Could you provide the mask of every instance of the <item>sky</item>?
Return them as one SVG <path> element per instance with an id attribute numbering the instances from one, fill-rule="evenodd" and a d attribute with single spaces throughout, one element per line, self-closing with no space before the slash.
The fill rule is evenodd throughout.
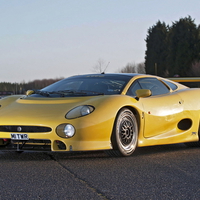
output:
<path id="1" fill-rule="evenodd" d="M 157 0 L 0 0 L 0 82 L 15 82 L 19 83 L 32 81 L 37 79 L 64 78 L 74 75 L 80 74 L 95 73 L 94 69 L 100 59 L 106 69 L 106 73 L 114 73 L 118 71 L 129 63 L 139 63 L 144 62 L 146 47 L 146 42 L 147 30 L 159 21 L 164 22 L 170 25 L 175 22 L 190 15 L 196 25 L 200 25 L 200 0 L 167 0 L 163 1 Z"/>

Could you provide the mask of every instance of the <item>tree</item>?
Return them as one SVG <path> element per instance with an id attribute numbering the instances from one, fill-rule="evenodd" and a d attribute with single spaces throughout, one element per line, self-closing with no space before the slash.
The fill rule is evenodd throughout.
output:
<path id="1" fill-rule="evenodd" d="M 195 24 L 193 19 L 189 16 L 185 18 L 182 18 L 178 21 L 174 22 L 169 32 L 169 39 L 168 56 L 169 76 L 173 76 L 177 74 L 180 76 L 189 76 L 191 73 L 191 68 L 195 63 L 199 61 L 199 56 L 200 48 L 199 43 L 200 35 L 199 29 Z"/>
<path id="2" fill-rule="evenodd" d="M 137 73 L 144 74 L 146 74 L 145 65 L 144 63 L 139 63 L 137 66 Z"/>
<path id="3" fill-rule="evenodd" d="M 148 33 L 145 42 L 146 40 L 146 45 L 147 49 L 145 53 L 145 60 L 146 72 L 149 74 L 153 74 L 161 76 L 167 76 L 167 62 L 166 64 L 168 50 L 167 39 L 169 28 L 164 22 L 162 24 L 159 20 L 154 26 L 148 29 Z"/>
<path id="4" fill-rule="evenodd" d="M 136 73 L 137 67 L 136 69 L 136 65 L 132 63 L 128 63 L 126 66 L 119 70 L 121 71 L 118 72 L 123 73 Z"/>
<path id="5" fill-rule="evenodd" d="M 198 76 L 199 78 L 200 74 L 200 62 L 194 62 L 191 67 L 190 74 L 189 72 L 188 76 L 192 76 L 197 77 Z"/>

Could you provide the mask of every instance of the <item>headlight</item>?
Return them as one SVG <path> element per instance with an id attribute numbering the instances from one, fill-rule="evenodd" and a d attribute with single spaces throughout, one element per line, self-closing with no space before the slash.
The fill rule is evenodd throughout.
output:
<path id="1" fill-rule="evenodd" d="M 70 138 L 74 136 L 75 132 L 75 128 L 70 124 L 60 124 L 56 129 L 56 131 L 57 135 L 63 138 Z"/>
<path id="2" fill-rule="evenodd" d="M 66 114 L 66 118 L 68 119 L 72 119 L 84 116 L 89 114 L 93 112 L 94 111 L 94 107 L 93 106 L 85 105 L 83 106 L 79 106 L 71 110 Z"/>

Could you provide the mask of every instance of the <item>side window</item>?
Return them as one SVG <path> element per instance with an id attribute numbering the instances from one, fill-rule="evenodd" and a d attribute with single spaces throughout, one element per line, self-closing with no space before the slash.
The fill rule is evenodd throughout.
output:
<path id="1" fill-rule="evenodd" d="M 136 80 L 130 87 L 127 92 L 127 95 L 132 96 L 136 96 L 136 92 L 135 94 L 136 90 L 141 89 L 142 89 L 138 82 Z"/>
<path id="2" fill-rule="evenodd" d="M 164 94 L 169 93 L 169 90 L 166 85 L 165 86 L 162 82 L 155 78 L 140 78 L 142 79 L 138 79 L 138 83 L 139 83 L 142 89 L 147 89 L 151 90 L 152 94 L 152 96 Z"/>
<path id="3" fill-rule="evenodd" d="M 173 91 L 176 90 L 178 88 L 177 85 L 173 84 L 174 83 L 164 80 L 161 81 L 165 82 Z"/>

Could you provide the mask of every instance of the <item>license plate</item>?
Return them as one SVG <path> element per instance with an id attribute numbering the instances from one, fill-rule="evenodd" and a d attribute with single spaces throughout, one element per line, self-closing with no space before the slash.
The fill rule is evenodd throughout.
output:
<path id="1" fill-rule="evenodd" d="M 29 140 L 28 134 L 19 134 L 11 133 L 11 139 L 14 140 Z"/>

